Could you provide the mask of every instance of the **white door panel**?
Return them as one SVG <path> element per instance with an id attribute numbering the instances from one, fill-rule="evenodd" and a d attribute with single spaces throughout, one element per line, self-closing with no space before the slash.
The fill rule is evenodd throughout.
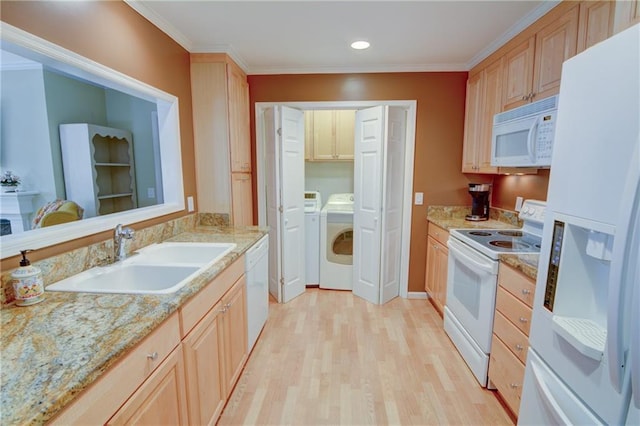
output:
<path id="1" fill-rule="evenodd" d="M 278 172 L 280 170 L 279 165 L 279 155 L 280 149 L 277 135 L 276 116 L 278 112 L 275 108 L 271 107 L 265 110 L 263 119 L 264 121 L 264 134 L 266 159 L 266 178 L 267 224 L 269 227 L 269 238 L 270 242 L 269 247 L 269 292 L 280 304 L 282 301 L 281 286 L 279 284 L 279 280 L 282 275 L 280 259 L 281 248 L 279 202 L 280 198 L 280 188 Z"/>
<path id="2" fill-rule="evenodd" d="M 283 106 L 280 107 L 281 150 L 281 167 L 280 171 L 281 201 L 282 211 L 280 223 L 282 231 L 282 239 L 281 262 L 283 283 L 282 294 L 282 302 L 285 303 L 305 292 L 305 271 L 304 252 L 305 242 L 304 221 L 305 217 L 304 208 L 304 112 Z"/>
<path id="3" fill-rule="evenodd" d="M 382 205 L 382 163 L 385 107 L 379 106 L 356 112 L 354 171 L 354 246 L 356 254 L 353 261 L 354 273 L 353 293 L 372 303 L 379 304 L 380 282 L 380 216 Z"/>
<path id="4" fill-rule="evenodd" d="M 404 181 L 404 164 L 406 133 L 406 111 L 399 107 L 387 107 L 386 117 L 387 121 L 387 132 L 384 146 L 383 189 L 384 199 L 382 209 L 383 213 L 381 234 L 382 240 L 381 245 L 382 251 L 380 275 L 381 279 L 380 302 L 383 304 L 399 295 L 402 230 L 402 213 Z"/>

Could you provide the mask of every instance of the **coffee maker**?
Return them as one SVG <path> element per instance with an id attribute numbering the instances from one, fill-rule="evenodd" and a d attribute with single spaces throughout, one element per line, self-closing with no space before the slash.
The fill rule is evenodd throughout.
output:
<path id="1" fill-rule="evenodd" d="M 468 191 L 472 198 L 471 214 L 466 215 L 466 220 L 473 221 L 484 221 L 489 219 L 490 188 L 492 184 L 482 184 L 470 183 Z"/>

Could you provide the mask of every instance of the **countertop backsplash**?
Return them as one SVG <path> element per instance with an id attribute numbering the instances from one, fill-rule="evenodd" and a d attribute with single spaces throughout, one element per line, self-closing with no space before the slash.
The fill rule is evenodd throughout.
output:
<path id="1" fill-rule="evenodd" d="M 113 238 L 104 241 L 80 248 L 45 259 L 31 263 L 41 269 L 45 288 L 46 286 L 104 263 L 106 261 L 114 256 Z M 136 231 L 134 238 L 126 241 L 128 253 L 154 243 L 158 243 L 181 233 L 191 230 L 202 221 L 204 225 L 214 225 L 221 226 L 228 225 L 228 215 L 225 220 L 224 215 L 206 214 L 194 214 L 186 216 Z M 11 274 L 19 265 L 17 263 L 14 268 L 2 270 L 0 277 L 0 309 L 11 303 L 15 300 Z"/>
<path id="2" fill-rule="evenodd" d="M 463 218 L 472 211 L 470 206 L 435 206 L 431 205 L 427 207 L 427 218 L 442 219 Z M 518 212 L 492 207 L 490 208 L 489 217 L 491 220 L 495 220 L 509 224 L 518 227 L 522 227 L 522 221 L 518 217 Z"/>

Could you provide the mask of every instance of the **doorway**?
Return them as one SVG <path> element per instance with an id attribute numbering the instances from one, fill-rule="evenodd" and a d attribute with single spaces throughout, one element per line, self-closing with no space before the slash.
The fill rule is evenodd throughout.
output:
<path id="1" fill-rule="evenodd" d="M 400 234 L 396 250 L 399 254 L 398 271 L 395 294 L 406 298 L 408 293 L 408 274 L 411 227 L 413 171 L 415 138 L 416 101 L 350 101 L 346 102 L 280 102 L 256 103 L 256 166 L 258 213 L 258 222 L 262 227 L 267 224 L 268 211 L 274 212 L 274 206 L 269 204 L 268 183 L 273 187 L 273 177 L 271 172 L 282 169 L 284 158 L 291 154 L 282 155 L 271 137 L 271 144 L 267 143 L 269 135 L 273 135 L 276 129 L 265 121 L 265 114 L 273 113 L 274 107 L 283 107 L 300 111 L 317 110 L 363 110 L 368 108 L 379 107 L 388 109 L 391 107 L 402 111 L 406 121 L 406 132 L 402 136 L 404 144 L 401 151 L 402 157 L 394 159 L 393 164 L 385 162 L 380 172 L 385 175 L 389 167 L 393 167 L 393 173 L 400 176 L 400 191 L 395 191 L 394 207 L 398 207 L 389 215 L 387 211 L 380 211 L 381 215 L 397 216 L 395 232 Z M 285 286 L 281 271 L 288 267 L 285 259 L 280 259 L 277 263 L 279 280 L 272 282 L 273 287 Z M 274 241 L 272 251 L 279 254 L 284 247 Z M 296 276 L 304 273 L 304 264 L 296 269 Z M 367 299 L 377 304 L 386 301 L 381 293 L 379 301 Z M 384 277 L 379 277 L 380 286 L 384 286 Z M 385 262 L 386 258 L 382 255 L 379 262 Z M 281 194 L 275 194 L 278 198 Z"/>

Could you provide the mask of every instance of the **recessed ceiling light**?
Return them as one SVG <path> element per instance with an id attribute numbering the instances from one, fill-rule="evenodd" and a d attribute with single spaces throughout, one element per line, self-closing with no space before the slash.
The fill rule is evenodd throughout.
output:
<path id="1" fill-rule="evenodd" d="M 366 49 L 370 47 L 370 43 L 366 41 L 356 41 L 351 44 L 351 48 L 359 50 Z"/>

